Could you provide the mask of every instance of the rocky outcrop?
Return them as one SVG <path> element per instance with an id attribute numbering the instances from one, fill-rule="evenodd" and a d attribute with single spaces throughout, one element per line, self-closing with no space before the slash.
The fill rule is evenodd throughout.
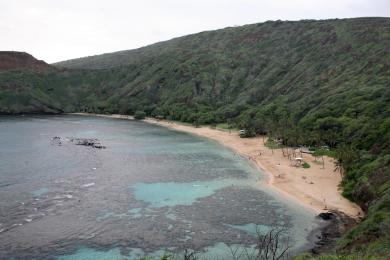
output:
<path id="1" fill-rule="evenodd" d="M 336 242 L 346 231 L 350 229 L 357 224 L 357 220 L 339 211 L 333 210 L 326 212 L 320 213 L 317 217 L 325 221 L 326 221 L 326 225 L 321 229 L 321 234 L 317 236 L 317 241 L 314 247 L 311 251 L 312 254 L 317 255 L 330 252 L 336 247 Z"/>
<path id="2" fill-rule="evenodd" d="M 71 138 L 70 141 L 75 144 L 77 145 L 81 145 L 88 146 L 99 149 L 105 149 L 106 147 L 101 144 L 99 140 L 94 138 L 90 139 L 86 138 Z"/>
<path id="3" fill-rule="evenodd" d="M 101 144 L 101 143 L 98 139 L 94 138 L 62 138 L 58 136 L 54 136 L 56 137 L 51 138 L 51 144 L 54 145 L 61 146 L 67 143 L 71 143 L 76 145 L 80 145 L 87 146 L 98 149 L 105 149 L 106 147 Z"/>

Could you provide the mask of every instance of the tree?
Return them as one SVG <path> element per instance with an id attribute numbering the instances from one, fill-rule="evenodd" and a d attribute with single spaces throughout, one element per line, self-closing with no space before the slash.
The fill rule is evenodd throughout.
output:
<path id="1" fill-rule="evenodd" d="M 241 259 L 254 260 L 271 260 L 289 259 L 289 250 L 291 249 L 290 240 L 289 236 L 286 235 L 287 232 L 285 228 L 274 227 L 270 231 L 266 232 L 261 231 L 258 226 L 256 231 L 257 237 L 256 246 L 252 249 L 245 248 L 240 250 L 239 247 L 234 248 L 230 246 L 229 248 L 231 256 L 235 260 Z"/>
<path id="2" fill-rule="evenodd" d="M 340 173 L 341 177 L 345 176 L 344 175 L 345 170 L 346 170 L 354 164 L 359 158 L 358 150 L 357 150 L 353 147 L 350 145 L 343 145 L 336 150 L 336 157 L 337 159 L 335 163 L 335 167 L 334 171 Z"/>
<path id="3" fill-rule="evenodd" d="M 145 119 L 146 115 L 147 114 L 143 111 L 136 111 L 134 115 L 134 118 L 138 120 L 140 120 Z"/>

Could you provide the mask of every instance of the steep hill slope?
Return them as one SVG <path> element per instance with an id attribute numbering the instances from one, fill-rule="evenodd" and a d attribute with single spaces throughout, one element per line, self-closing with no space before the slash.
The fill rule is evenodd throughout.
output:
<path id="1" fill-rule="evenodd" d="M 280 21 L 249 25 L 238 27 L 231 27 L 224 29 L 199 33 L 158 43 L 137 49 L 104 54 L 76 59 L 55 63 L 56 66 L 70 68 L 93 69 L 110 68 L 134 64 L 140 61 L 174 53 L 180 54 L 184 52 L 197 53 L 219 53 L 229 51 L 225 56 L 230 56 L 236 53 L 242 53 L 244 48 L 255 50 L 260 48 L 263 55 L 272 54 L 272 56 L 282 54 L 298 52 L 304 49 L 309 52 L 324 45 L 324 47 L 345 47 L 344 52 L 349 52 L 354 45 L 353 38 L 359 38 L 357 44 L 361 44 L 366 39 L 366 44 L 374 40 L 381 40 L 375 37 L 380 31 L 384 32 L 388 31 L 387 18 L 359 18 L 355 19 L 329 20 L 318 21 L 310 20 L 295 22 L 284 22 Z M 305 49 L 306 45 L 312 47 L 312 49 Z M 298 51 L 293 47 L 299 47 Z"/>
<path id="2" fill-rule="evenodd" d="M 287 145 L 327 145 L 334 150 L 344 174 L 343 188 L 345 196 L 359 203 L 368 213 L 367 218 L 340 242 L 340 250 L 347 252 L 361 250 L 379 255 L 389 254 L 390 214 L 390 155 L 390 18 L 358 18 L 354 19 L 288 22 L 276 21 L 199 33 L 148 46 L 140 49 L 101 55 L 62 62 L 55 65 L 68 69 L 43 73 L 22 70 L 0 72 L 0 113 L 84 112 L 132 114 L 139 111 L 172 119 L 199 124 L 227 123 L 235 126 L 247 128 L 249 132 L 266 133 L 275 137 L 282 137 Z"/>

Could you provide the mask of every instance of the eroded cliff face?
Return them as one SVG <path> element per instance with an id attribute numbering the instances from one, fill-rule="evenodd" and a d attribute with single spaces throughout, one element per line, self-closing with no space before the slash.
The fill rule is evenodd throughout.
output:
<path id="1" fill-rule="evenodd" d="M 23 52 L 9 51 L 0 51 L 0 71 L 13 70 L 31 70 L 37 72 L 42 72 L 50 70 L 56 70 L 56 68 L 52 66 L 41 60 L 38 60 L 31 55 L 27 53 Z"/>

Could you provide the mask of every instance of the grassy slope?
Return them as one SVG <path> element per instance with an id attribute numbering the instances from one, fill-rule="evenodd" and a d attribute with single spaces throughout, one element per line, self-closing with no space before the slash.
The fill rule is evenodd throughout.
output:
<path id="1" fill-rule="evenodd" d="M 143 110 L 149 115 L 160 115 L 176 120 L 201 123 L 227 123 L 284 138 L 289 145 L 305 144 L 327 145 L 337 150 L 336 154 L 345 170 L 343 186 L 345 195 L 363 206 L 368 213 L 366 220 L 347 235 L 340 243 L 341 253 L 361 250 L 375 254 L 385 254 L 389 252 L 389 219 L 390 109 L 390 53 L 390 18 L 362 18 L 337 20 L 286 22 L 269 22 L 190 35 L 138 49 L 66 61 L 56 65 L 71 68 L 66 71 L 42 74 L 12 71 L 0 73 L 0 112 L 7 113 L 13 112 L 82 111 L 102 113 L 132 113 Z"/>

